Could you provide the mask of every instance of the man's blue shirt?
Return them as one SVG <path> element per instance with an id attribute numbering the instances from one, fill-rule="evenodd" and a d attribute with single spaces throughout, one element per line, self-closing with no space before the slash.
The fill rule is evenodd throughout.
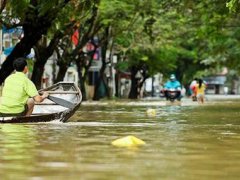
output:
<path id="1" fill-rule="evenodd" d="M 167 89 L 174 89 L 181 88 L 181 85 L 179 81 L 175 80 L 176 81 L 169 81 L 165 83 L 164 88 Z"/>

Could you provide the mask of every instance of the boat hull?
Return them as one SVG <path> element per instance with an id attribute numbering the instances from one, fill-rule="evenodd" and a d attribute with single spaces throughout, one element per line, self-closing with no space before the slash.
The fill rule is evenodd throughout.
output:
<path id="1" fill-rule="evenodd" d="M 57 97 L 55 98 L 63 99 L 63 101 L 67 101 L 72 103 L 74 107 L 70 108 L 64 107 L 62 105 L 52 101 L 49 99 L 45 99 L 43 102 L 35 104 L 33 112 L 34 113 L 30 116 L 6 117 L 0 117 L 0 123 L 24 123 L 43 122 L 56 121 L 65 122 L 73 115 L 80 106 L 80 105 L 82 101 L 82 96 L 81 92 L 77 86 L 73 83 L 69 82 L 60 82 L 56 84 L 54 84 L 54 85 L 44 89 L 42 89 L 38 92 L 46 91 L 52 96 Z"/>

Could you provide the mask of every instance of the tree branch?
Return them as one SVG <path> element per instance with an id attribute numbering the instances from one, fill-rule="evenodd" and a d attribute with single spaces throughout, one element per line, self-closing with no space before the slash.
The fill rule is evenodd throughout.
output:
<path id="1" fill-rule="evenodd" d="M 1 4 L 0 9 L 0 13 L 2 13 L 2 12 L 5 8 L 7 1 L 8 0 L 1 0 L 1 2 L 0 6 Z"/>

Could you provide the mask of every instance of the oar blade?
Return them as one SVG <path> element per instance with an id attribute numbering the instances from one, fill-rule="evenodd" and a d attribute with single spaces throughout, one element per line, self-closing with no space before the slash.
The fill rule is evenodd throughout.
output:
<path id="1" fill-rule="evenodd" d="M 52 96 L 49 95 L 48 98 L 49 99 L 57 104 L 61 105 L 61 106 L 72 109 L 75 107 L 75 104 L 72 103 L 66 100 Z"/>

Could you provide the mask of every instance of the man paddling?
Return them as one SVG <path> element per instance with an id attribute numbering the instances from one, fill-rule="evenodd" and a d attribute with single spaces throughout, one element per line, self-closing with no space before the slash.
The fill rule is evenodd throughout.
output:
<path id="1" fill-rule="evenodd" d="M 0 116 L 30 116 L 32 113 L 34 106 L 34 101 L 38 102 L 42 102 L 44 99 L 48 97 L 48 92 L 44 92 L 41 96 L 38 92 L 35 85 L 34 86 L 33 82 L 26 77 L 26 73 L 28 72 L 27 62 L 25 58 L 18 58 L 13 62 L 13 66 L 15 70 L 15 73 L 11 74 L 10 76 L 6 78 L 2 92 L 1 102 L 0 107 Z"/>

